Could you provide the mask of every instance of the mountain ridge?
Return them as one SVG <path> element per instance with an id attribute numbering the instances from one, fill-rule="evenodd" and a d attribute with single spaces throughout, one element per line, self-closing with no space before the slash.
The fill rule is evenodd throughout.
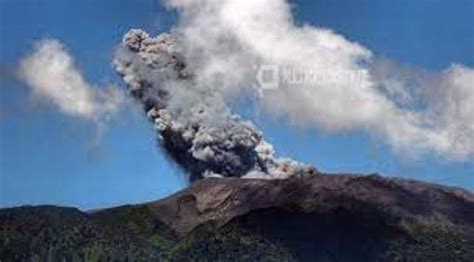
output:
<path id="1" fill-rule="evenodd" d="M 29 261 L 33 258 L 72 261 L 134 260 L 141 261 L 298 261 L 403 261 L 413 258 L 417 261 L 471 261 L 474 257 L 474 194 L 464 189 L 426 183 L 412 180 L 368 175 L 341 174 L 335 175 L 314 173 L 291 178 L 270 180 L 233 178 L 209 178 L 193 183 L 187 188 L 161 200 L 85 212 L 78 209 L 47 206 L 0 209 L 1 239 L 0 257 L 5 261 Z"/>

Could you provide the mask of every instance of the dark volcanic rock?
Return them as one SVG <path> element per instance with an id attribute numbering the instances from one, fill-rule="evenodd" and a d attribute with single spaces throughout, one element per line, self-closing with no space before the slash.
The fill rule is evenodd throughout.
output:
<path id="1" fill-rule="evenodd" d="M 210 178 L 195 183 L 185 190 L 159 201 L 132 206 L 126 206 L 86 213 L 75 209 L 48 207 L 25 207 L 0 210 L 0 257 L 2 261 L 59 260 L 78 261 L 128 260 L 151 261 L 397 261 L 474 261 L 474 195 L 465 190 L 400 179 L 389 179 L 378 176 L 334 175 L 314 174 L 282 180 L 266 180 L 231 178 Z"/>
<path id="2" fill-rule="evenodd" d="M 408 180 L 382 178 L 377 175 L 364 176 L 344 175 L 316 175 L 280 180 L 267 180 L 228 178 L 224 179 L 214 178 L 205 179 L 194 184 L 189 188 L 163 200 L 146 204 L 156 215 L 179 234 L 184 235 L 201 223 L 212 220 L 222 225 L 233 218 L 254 210 L 266 209 L 274 207 L 281 208 L 295 208 L 305 212 L 311 212 L 328 213 L 339 210 L 366 213 L 370 216 L 376 213 L 386 217 L 387 222 L 396 223 L 402 219 L 412 219 L 432 217 L 442 217 L 454 223 L 474 227 L 474 195 L 462 189 L 432 185 Z"/>

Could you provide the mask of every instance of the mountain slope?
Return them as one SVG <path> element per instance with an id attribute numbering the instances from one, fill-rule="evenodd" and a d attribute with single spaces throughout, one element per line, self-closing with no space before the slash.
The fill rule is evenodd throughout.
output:
<path id="1" fill-rule="evenodd" d="M 4 261 L 56 260 L 80 261 L 127 260 L 150 261 L 386 261 L 472 261 L 474 257 L 474 194 L 460 189 L 434 185 L 408 180 L 383 178 L 375 175 L 366 176 L 309 174 L 305 176 L 279 180 L 267 180 L 228 178 L 209 178 L 195 183 L 188 188 L 162 200 L 133 206 L 125 206 L 88 213 L 75 209 L 46 206 L 4 209 L 0 211 L 0 258 Z"/>

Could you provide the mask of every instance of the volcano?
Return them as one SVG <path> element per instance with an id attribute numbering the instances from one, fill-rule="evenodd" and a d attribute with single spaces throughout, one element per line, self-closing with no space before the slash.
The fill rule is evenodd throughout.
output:
<path id="1" fill-rule="evenodd" d="M 0 257 L 2 261 L 474 261 L 474 193 L 462 189 L 430 184 L 405 179 L 387 178 L 377 175 L 327 174 L 313 173 L 285 179 L 208 178 L 196 182 L 186 189 L 164 199 L 152 202 L 91 211 L 82 211 L 75 208 L 50 206 L 29 206 L 0 209 Z"/>

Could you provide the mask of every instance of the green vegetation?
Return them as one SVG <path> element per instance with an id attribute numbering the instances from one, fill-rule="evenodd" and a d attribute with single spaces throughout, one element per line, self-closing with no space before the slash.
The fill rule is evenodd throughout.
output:
<path id="1" fill-rule="evenodd" d="M 103 213 L 99 212 L 89 215 L 74 209 L 66 209 L 49 207 L 13 209 L 0 214 L 0 255 L 1 261 L 257 261 L 293 261 L 287 252 L 282 248 L 254 235 L 239 232 L 236 228 L 218 229 L 211 224 L 203 226 L 195 230 L 185 238 L 179 240 L 172 234 L 170 229 L 155 218 L 147 207 L 137 207 L 125 206 L 109 210 Z"/>
<path id="2" fill-rule="evenodd" d="M 174 240 L 170 234 L 157 223 L 155 223 L 148 209 L 143 207 L 133 208 L 126 207 L 118 208 L 113 212 L 104 214 L 98 213 L 89 216 L 77 210 L 49 207 L 41 207 L 37 208 L 22 208 L 3 211 L 0 218 L 0 258 L 4 261 L 102 261 L 110 260 L 119 261 L 162 261 Z"/>
<path id="3" fill-rule="evenodd" d="M 92 213 L 84 213 L 76 209 L 42 206 L 0 210 L 0 261 L 7 261 L 185 261 L 295 261 L 297 256 L 302 259 L 318 254 L 329 254 L 326 261 L 347 261 L 347 255 L 328 252 L 330 245 L 324 245 L 332 236 L 350 238 L 350 230 L 344 230 L 341 236 L 333 229 L 320 239 L 321 235 L 316 233 L 306 240 L 321 243 L 299 254 L 294 246 L 285 242 L 287 247 L 275 239 L 281 239 L 269 235 L 265 238 L 258 234 L 258 230 L 245 229 L 241 224 L 229 222 L 223 226 L 217 226 L 213 221 L 200 225 L 182 238 L 177 237 L 168 226 L 159 221 L 147 206 L 125 206 Z M 389 242 L 388 250 L 384 247 L 380 252 L 386 251 L 380 261 L 423 261 L 438 262 L 474 261 L 474 233 L 471 228 L 464 228 L 442 219 L 406 222 L 400 231 L 392 231 L 391 235 L 383 234 L 384 227 L 375 232 L 384 237 L 379 240 Z M 367 247 L 374 243 L 356 240 L 345 242 L 347 252 Z M 292 212 L 305 215 L 310 207 L 304 204 L 287 207 Z M 283 228 L 279 235 L 291 238 L 292 233 L 295 237 L 303 235 L 297 228 L 290 232 Z M 315 224 L 325 222 L 309 216 Z M 259 221 L 269 221 L 264 216 L 255 218 Z M 340 237 L 332 243 L 344 244 Z M 314 252 L 314 248 L 321 248 L 320 252 Z M 279 228 L 273 227 L 274 232 L 278 233 Z M 339 221 L 337 225 L 342 226 L 345 222 Z M 366 261 L 359 258 L 354 261 Z M 380 257 L 377 252 L 374 257 Z M 351 234 L 359 234 L 355 231 Z"/>
<path id="4" fill-rule="evenodd" d="M 175 246 L 172 252 L 174 261 L 267 261 L 294 261 L 289 252 L 284 248 L 263 238 L 232 226 L 222 228 L 218 228 L 210 223 L 195 230 Z"/>
<path id="5" fill-rule="evenodd" d="M 474 232 L 467 231 L 468 229 L 457 226 L 446 220 L 440 219 L 434 219 L 421 222 L 410 223 L 405 226 L 408 236 L 394 240 L 391 245 L 386 257 L 384 260 L 389 261 L 420 261 L 441 262 L 474 261 Z"/>

